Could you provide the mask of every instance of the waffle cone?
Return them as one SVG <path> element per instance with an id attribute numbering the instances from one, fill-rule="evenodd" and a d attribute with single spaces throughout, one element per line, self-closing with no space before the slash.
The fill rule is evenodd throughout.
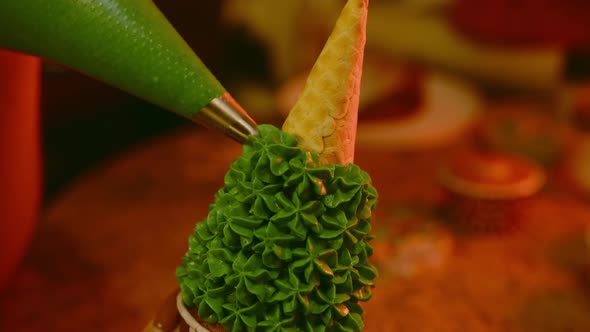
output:
<path id="1" fill-rule="evenodd" d="M 344 164 L 353 162 L 354 156 L 360 87 L 364 50 L 368 0 L 349 0 L 342 11 L 328 40 L 311 71 L 304 88 L 295 104 L 291 110 L 283 126 L 283 130 L 295 136 L 298 140 L 298 144 L 302 149 L 318 153 L 324 163 Z"/>

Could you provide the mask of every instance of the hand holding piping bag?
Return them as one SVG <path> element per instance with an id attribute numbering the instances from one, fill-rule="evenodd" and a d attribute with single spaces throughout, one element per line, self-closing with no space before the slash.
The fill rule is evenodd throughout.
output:
<path id="1" fill-rule="evenodd" d="M 0 47 L 31 54 L 53 60 L 197 122 L 221 130 L 228 136 L 241 143 L 247 142 L 248 136 L 257 134 L 256 124 L 229 94 L 175 30 L 153 3 L 148 0 L 18 0 L 20 1 L 0 1 Z"/>

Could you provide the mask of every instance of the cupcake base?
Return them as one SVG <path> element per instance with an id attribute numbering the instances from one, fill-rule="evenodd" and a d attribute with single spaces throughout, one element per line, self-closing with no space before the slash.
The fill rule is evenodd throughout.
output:
<path id="1" fill-rule="evenodd" d="M 178 312 L 182 318 L 185 324 L 180 324 L 185 326 L 185 328 L 188 327 L 188 332 L 224 332 L 226 331 L 221 325 L 217 324 L 212 324 L 205 322 L 195 313 L 191 312 L 185 305 L 181 293 L 178 293 L 176 300 L 176 304 Z M 179 332 L 184 332 L 182 325 Z"/>

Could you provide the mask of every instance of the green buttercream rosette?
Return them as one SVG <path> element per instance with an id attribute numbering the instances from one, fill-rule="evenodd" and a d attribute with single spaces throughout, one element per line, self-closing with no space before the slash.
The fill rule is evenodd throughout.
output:
<path id="1" fill-rule="evenodd" d="M 260 135 L 252 138 L 252 144 L 243 146 L 243 155 L 235 160 L 225 178 L 225 186 L 217 192 L 206 219 L 198 224 L 189 239 L 189 249 L 176 273 L 186 306 L 197 308 L 199 317 L 210 323 L 219 323 L 228 331 L 359 331 L 363 328 L 363 311 L 358 302 L 369 300 L 377 270 L 367 259 L 372 253 L 370 229 L 371 213 L 376 203 L 377 193 L 368 174 L 355 165 L 321 165 L 317 155 L 298 148 L 294 137 L 270 125 L 260 125 Z"/>

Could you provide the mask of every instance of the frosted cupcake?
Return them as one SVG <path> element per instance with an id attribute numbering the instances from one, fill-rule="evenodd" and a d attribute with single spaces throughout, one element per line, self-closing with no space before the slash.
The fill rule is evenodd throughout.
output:
<path id="1" fill-rule="evenodd" d="M 367 10 L 367 0 L 349 0 L 341 14 L 334 30 L 311 72 L 305 87 L 281 130 L 269 125 L 259 125 L 260 136 L 251 137 L 251 144 L 244 146 L 242 155 L 234 161 L 225 177 L 225 186 L 217 192 L 206 219 L 198 224 L 189 239 L 189 249 L 177 270 L 177 277 L 181 291 L 175 302 L 184 322 L 181 330 L 198 331 L 361 331 L 364 325 L 361 302 L 370 299 L 377 271 L 368 261 L 373 251 L 369 243 L 371 214 L 378 197 L 368 174 L 353 164 L 354 148 Z"/>

